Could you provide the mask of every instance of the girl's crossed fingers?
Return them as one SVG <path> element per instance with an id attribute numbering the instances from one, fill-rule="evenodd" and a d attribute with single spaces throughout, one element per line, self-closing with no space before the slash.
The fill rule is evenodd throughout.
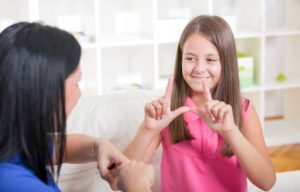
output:
<path id="1" fill-rule="evenodd" d="M 226 118 L 224 117 L 231 112 L 232 112 L 232 109 L 230 105 L 226 104 L 220 108 L 219 111 L 219 116 L 218 114 L 220 121 L 222 121 Z"/>
<path id="2" fill-rule="evenodd" d="M 224 113 L 224 107 L 227 105 L 223 102 L 219 102 L 219 101 L 215 103 L 211 108 L 211 110 L 210 110 L 213 115 L 215 119 L 215 120 L 222 121 Z"/>
<path id="3" fill-rule="evenodd" d="M 208 101 L 205 105 L 206 112 L 207 112 L 211 120 L 214 121 L 216 120 L 217 115 L 214 114 L 213 110 L 212 110 L 214 106 L 215 106 L 220 102 L 217 100 L 210 100 L 212 101 Z"/>

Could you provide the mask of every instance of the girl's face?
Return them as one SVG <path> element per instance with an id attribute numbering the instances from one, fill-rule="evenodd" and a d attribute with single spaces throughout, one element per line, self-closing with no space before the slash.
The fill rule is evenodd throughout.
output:
<path id="1" fill-rule="evenodd" d="M 65 81 L 65 101 L 66 114 L 68 117 L 70 113 L 76 104 L 81 95 L 81 92 L 78 83 L 81 77 L 81 72 L 80 65 L 78 65 L 78 66 L 74 72 L 68 76 L 68 77 Z"/>
<path id="2" fill-rule="evenodd" d="M 215 46 L 207 39 L 202 35 L 196 33 L 189 36 L 185 43 L 183 47 L 182 64 L 182 69 L 183 77 L 186 82 L 189 86 L 191 88 L 192 94 L 198 93 L 202 93 L 204 91 L 203 86 L 203 81 L 205 81 L 210 90 L 214 89 L 218 83 L 221 75 L 221 65 L 220 61 L 219 54 Z"/>

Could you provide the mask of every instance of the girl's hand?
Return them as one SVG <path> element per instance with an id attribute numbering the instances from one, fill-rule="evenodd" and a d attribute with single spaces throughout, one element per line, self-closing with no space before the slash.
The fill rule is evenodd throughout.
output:
<path id="1" fill-rule="evenodd" d="M 172 120 L 173 120 L 178 116 L 185 112 L 190 111 L 189 107 L 185 106 L 179 108 L 173 111 L 171 111 L 171 97 L 172 93 L 173 81 L 169 78 L 167 87 L 164 96 L 145 105 L 145 112 L 144 125 L 147 129 L 152 130 L 160 131 L 164 128 L 168 126 Z"/>
<path id="2" fill-rule="evenodd" d="M 119 169 L 117 180 L 117 188 L 120 190 L 127 192 L 127 191 L 134 192 L 138 192 L 142 191 L 144 192 L 148 191 L 150 192 L 151 191 L 151 187 L 154 183 L 154 176 L 155 172 L 153 166 L 145 164 L 142 162 L 130 161 L 130 162 L 126 164 Z"/>
<path id="3" fill-rule="evenodd" d="M 236 126 L 234 122 L 233 113 L 231 105 L 229 105 L 221 101 L 215 100 L 212 99 L 211 93 L 208 86 L 207 85 L 206 81 L 203 81 L 204 95 L 205 102 L 205 106 L 201 107 L 192 107 L 191 110 L 192 111 L 196 114 L 203 118 L 210 128 L 222 135 L 223 134 L 236 128 Z"/>

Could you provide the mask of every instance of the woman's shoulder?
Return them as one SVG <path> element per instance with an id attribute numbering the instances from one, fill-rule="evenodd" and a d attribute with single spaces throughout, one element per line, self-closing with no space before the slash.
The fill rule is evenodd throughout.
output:
<path id="1" fill-rule="evenodd" d="M 55 192 L 55 190 L 41 181 L 39 178 L 34 175 L 34 173 L 25 167 L 19 164 L 7 163 L 0 163 L 0 181 L 1 191 L 12 192 L 30 191 L 33 192 L 43 191 L 46 192 Z"/>

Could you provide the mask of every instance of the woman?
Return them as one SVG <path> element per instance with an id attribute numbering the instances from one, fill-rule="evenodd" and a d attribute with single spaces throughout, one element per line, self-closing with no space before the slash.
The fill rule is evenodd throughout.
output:
<path id="1" fill-rule="evenodd" d="M 153 169 L 140 163 L 131 162 L 120 152 L 107 141 L 84 135 L 72 135 L 66 136 L 66 119 L 77 102 L 80 96 L 78 84 L 81 74 L 79 63 L 81 52 L 81 47 L 72 35 L 60 29 L 35 23 L 20 22 L 7 28 L 0 34 L 0 181 L 1 191 L 39 191 L 48 192 L 60 191 L 53 178 L 54 171 L 59 174 L 62 163 L 77 163 L 93 161 L 98 161 L 100 174 L 105 179 L 110 182 L 111 186 L 126 191 L 133 191 L 130 183 L 132 179 L 141 186 L 140 191 L 150 190 L 151 180 L 153 176 Z M 53 164 L 58 164 L 57 170 L 54 170 Z"/>

